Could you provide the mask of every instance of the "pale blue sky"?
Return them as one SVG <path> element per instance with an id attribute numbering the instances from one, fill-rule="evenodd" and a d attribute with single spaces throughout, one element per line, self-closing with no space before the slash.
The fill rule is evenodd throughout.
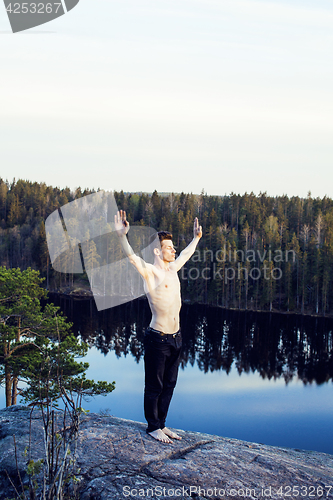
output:
<path id="1" fill-rule="evenodd" d="M 333 63 L 333 9 L 331 0 L 81 0 L 77 7 L 66 15 L 35 29 L 12 35 L 4 7 L 0 5 L 0 176 L 10 180 L 14 177 L 45 182 L 52 185 L 138 191 L 181 191 L 199 193 L 203 187 L 208 194 L 242 193 L 266 191 L 271 195 L 283 194 L 305 196 L 310 189 L 313 196 L 333 196 Z"/>

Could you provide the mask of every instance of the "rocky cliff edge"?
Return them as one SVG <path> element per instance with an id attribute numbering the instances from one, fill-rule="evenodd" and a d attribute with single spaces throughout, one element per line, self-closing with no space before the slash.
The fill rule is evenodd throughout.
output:
<path id="1" fill-rule="evenodd" d="M 333 499 L 333 456 L 318 452 L 281 448 L 194 432 L 177 431 L 182 437 L 182 441 L 174 441 L 172 445 L 159 443 L 145 433 L 145 424 L 110 416 L 89 414 L 82 417 L 77 454 L 77 464 L 80 469 L 79 500 L 93 500 L 147 498 L 164 499 L 243 499 L 288 499 L 292 498 Z M 24 480 L 27 463 L 24 450 L 29 443 L 29 409 L 21 406 L 14 406 L 0 411 L 0 499 L 14 498 L 14 492 L 8 481 L 6 470 L 11 477 L 17 477 L 14 448 L 14 434 L 16 442 L 18 466 Z M 31 422 L 32 457 L 36 460 L 44 457 L 42 422 L 40 412 L 34 411 Z"/>

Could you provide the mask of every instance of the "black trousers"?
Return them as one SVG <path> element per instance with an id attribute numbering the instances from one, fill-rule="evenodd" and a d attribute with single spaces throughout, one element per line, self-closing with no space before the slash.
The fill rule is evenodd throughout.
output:
<path id="1" fill-rule="evenodd" d="M 177 379 L 182 343 L 181 335 L 180 331 L 173 335 L 161 335 L 161 333 L 149 327 L 146 331 L 144 340 L 145 350 L 144 360 L 145 366 L 144 412 L 148 425 L 146 432 L 148 433 L 165 427 L 165 421 Z"/>

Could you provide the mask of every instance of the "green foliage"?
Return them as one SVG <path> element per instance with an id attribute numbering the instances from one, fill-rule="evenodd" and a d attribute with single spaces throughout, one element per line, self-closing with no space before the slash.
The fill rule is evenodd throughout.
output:
<path id="1" fill-rule="evenodd" d="M 41 471 L 44 463 L 44 459 L 40 459 L 36 461 L 35 461 L 31 459 L 28 462 L 26 470 L 28 475 L 33 477 L 38 475 Z"/>
<path id="2" fill-rule="evenodd" d="M 0 382 L 5 384 L 6 390 L 6 405 L 16 404 L 19 380 L 25 382 L 25 387 L 19 391 L 25 402 L 44 404 L 61 398 L 64 393 L 77 394 L 79 399 L 100 394 L 104 395 L 114 390 L 114 382 L 110 383 L 85 379 L 85 373 L 89 365 L 76 359 L 82 358 L 87 354 L 88 346 L 75 337 L 70 331 L 71 325 L 53 304 L 47 304 L 43 309 L 40 303 L 40 298 L 46 298 L 46 291 L 41 286 L 42 280 L 37 271 L 29 269 L 22 271 L 18 269 L 8 269 L 0 267 Z"/>
<path id="3" fill-rule="evenodd" d="M 201 277 L 197 281 L 183 280 L 182 289 L 184 299 L 229 307 L 254 308 L 272 309 L 324 314 L 333 314 L 333 200 L 329 198 L 312 198 L 310 192 L 306 198 L 281 196 L 271 197 L 264 193 L 231 194 L 223 196 L 208 196 L 203 192 L 197 195 L 182 193 L 126 193 L 122 191 L 114 193 L 118 207 L 126 210 L 131 225 L 151 226 L 158 230 L 172 231 L 176 246 L 181 250 L 192 237 L 193 218 L 198 216 L 205 232 L 199 248 L 209 248 L 215 253 L 223 248 L 224 244 L 236 245 L 237 250 L 259 252 L 281 250 L 281 252 L 297 247 L 297 264 L 290 267 L 286 259 L 275 266 L 282 270 L 283 278 L 275 285 L 273 297 L 265 291 L 266 284 L 251 279 L 237 283 L 206 281 Z M 57 290 L 69 290 L 75 288 L 75 279 L 86 279 L 85 275 L 77 276 L 53 272 L 46 245 L 44 222 L 47 216 L 62 205 L 93 192 L 87 189 L 71 192 L 69 188 L 62 189 L 22 180 L 9 183 L 0 179 L 0 264 L 10 268 L 19 267 L 23 269 L 36 268 L 46 280 L 47 287 Z M 92 263 L 97 261 L 103 264 L 102 248 L 97 248 L 91 243 L 89 258 Z M 260 268 L 263 262 L 257 258 L 251 266 Z M 306 251 L 306 269 L 302 267 Z"/>
<path id="4" fill-rule="evenodd" d="M 0 266 L 0 344 L 1 382 L 5 382 L 6 392 L 6 405 L 16 404 L 17 393 L 20 392 L 24 402 L 29 403 L 33 412 L 37 407 L 42 415 L 45 456 L 37 459 L 32 459 L 33 443 L 25 449 L 24 455 L 27 459 L 26 473 L 29 477 L 29 498 L 37 498 L 37 494 L 47 500 L 71 498 L 76 499 L 80 472 L 76 465 L 76 453 L 80 420 L 87 412 L 82 406 L 83 399 L 97 395 L 106 395 L 114 390 L 116 382 L 96 381 L 85 378 L 85 373 L 89 365 L 76 359 L 87 355 L 88 346 L 75 337 L 70 331 L 71 325 L 53 304 L 48 304 L 43 308 L 39 300 L 46 297 L 46 292 L 41 286 L 42 281 L 37 270 L 8 269 Z M 18 472 L 22 494 L 11 481 L 19 499 L 27 499 L 27 491 Z M 18 390 L 18 380 L 26 384 L 23 389 Z M 16 444 L 14 436 L 15 454 Z"/>

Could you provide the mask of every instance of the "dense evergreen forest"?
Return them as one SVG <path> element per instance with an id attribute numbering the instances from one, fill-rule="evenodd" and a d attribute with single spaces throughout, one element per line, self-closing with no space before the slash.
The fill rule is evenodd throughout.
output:
<path id="1" fill-rule="evenodd" d="M 180 274 L 183 298 L 191 302 L 198 302 L 230 308 L 298 312 L 304 314 L 333 315 L 333 309 L 333 200 L 329 198 L 312 198 L 310 192 L 306 198 L 281 196 L 271 197 L 267 193 L 217 196 L 186 194 L 158 194 L 155 190 L 154 194 L 114 192 L 118 207 L 126 210 L 131 225 L 142 225 L 172 232 L 177 252 L 181 251 L 193 237 L 193 220 L 197 216 L 203 228 L 203 236 L 197 251 Z M 68 188 L 62 189 L 24 180 L 8 182 L 0 178 L 0 265 L 10 268 L 19 267 L 24 270 L 30 267 L 39 271 L 45 279 L 45 284 L 49 290 L 70 291 L 77 283 L 89 285 L 86 275 L 64 275 L 53 270 L 50 263 L 45 234 L 45 220 L 53 211 L 71 201 L 94 192 L 89 189 L 72 191 Z"/>

